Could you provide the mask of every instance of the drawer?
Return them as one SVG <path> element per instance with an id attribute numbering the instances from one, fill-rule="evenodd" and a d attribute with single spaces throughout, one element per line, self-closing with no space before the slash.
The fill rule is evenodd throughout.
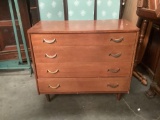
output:
<path id="1" fill-rule="evenodd" d="M 43 49 L 42 50 L 40 46 L 35 46 L 33 47 L 35 59 L 36 63 L 49 63 L 66 62 L 101 62 L 122 61 L 132 61 L 133 53 L 133 49 L 134 49 L 133 45 L 125 45 L 113 46 L 109 45 L 107 46 L 67 46 L 43 47 Z"/>
<path id="2" fill-rule="evenodd" d="M 124 76 L 129 76 L 131 72 L 131 62 L 101 62 L 83 63 L 75 63 L 68 62 L 64 63 L 36 63 L 37 72 L 38 78 L 53 77 L 55 78 L 60 77 L 67 77 L 65 78 L 72 77 L 99 77 Z"/>
<path id="3" fill-rule="evenodd" d="M 87 34 L 83 33 L 85 34 L 32 34 L 31 37 L 32 42 L 33 46 L 67 46 L 81 46 L 81 45 L 85 46 L 96 45 L 104 45 L 109 44 L 113 45 L 118 44 L 131 44 L 131 45 L 135 44 L 136 38 L 136 33 L 103 33 Z"/>
<path id="4" fill-rule="evenodd" d="M 66 94 L 74 93 L 78 94 L 79 93 L 118 93 L 122 92 L 125 93 L 129 91 L 130 85 L 130 78 L 124 77 L 120 78 L 54 78 L 42 79 L 38 79 L 38 88 L 40 93 L 45 94 L 49 93 L 52 94 L 59 94 L 68 93 Z"/>

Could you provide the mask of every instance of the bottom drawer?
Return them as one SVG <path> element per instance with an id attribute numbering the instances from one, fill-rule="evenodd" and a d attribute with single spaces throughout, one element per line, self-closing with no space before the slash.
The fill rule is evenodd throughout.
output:
<path id="1" fill-rule="evenodd" d="M 40 93 L 45 94 L 64 94 L 77 93 L 75 94 L 82 93 L 116 93 L 120 92 L 125 93 L 129 91 L 130 85 L 130 78 L 126 77 L 125 78 L 121 77 L 122 78 L 52 78 L 38 79 L 38 88 Z"/>

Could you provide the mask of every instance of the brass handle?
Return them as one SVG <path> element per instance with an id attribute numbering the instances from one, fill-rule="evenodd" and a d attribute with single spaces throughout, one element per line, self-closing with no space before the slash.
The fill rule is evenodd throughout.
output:
<path id="1" fill-rule="evenodd" d="M 116 39 L 111 38 L 110 42 L 111 41 L 112 41 L 116 43 L 119 43 L 123 41 L 124 40 L 123 36 L 122 38 Z"/>
<path id="2" fill-rule="evenodd" d="M 59 72 L 58 68 L 57 70 L 56 70 L 53 72 L 49 70 L 47 70 L 48 73 L 55 74 Z"/>
<path id="3" fill-rule="evenodd" d="M 56 43 L 56 39 L 50 40 L 43 39 L 43 42 L 50 44 L 54 43 L 55 41 Z"/>
<path id="4" fill-rule="evenodd" d="M 49 83 L 48 87 L 54 89 L 56 89 L 60 87 L 60 84 L 55 85 L 57 86 L 51 86 Z"/>
<path id="5" fill-rule="evenodd" d="M 120 71 L 120 68 L 116 69 L 108 69 L 108 72 L 117 73 Z"/>
<path id="6" fill-rule="evenodd" d="M 45 54 L 45 57 L 52 59 L 57 57 L 57 54 L 56 54 L 52 56 L 51 56 L 47 54 Z"/>
<path id="7" fill-rule="evenodd" d="M 121 56 L 123 54 L 119 53 L 115 53 L 117 54 L 110 53 L 109 56 L 111 56 L 115 58 L 117 58 Z"/>
<path id="8" fill-rule="evenodd" d="M 120 85 L 118 83 L 114 84 L 109 83 L 108 82 L 107 87 L 116 88 Z"/>

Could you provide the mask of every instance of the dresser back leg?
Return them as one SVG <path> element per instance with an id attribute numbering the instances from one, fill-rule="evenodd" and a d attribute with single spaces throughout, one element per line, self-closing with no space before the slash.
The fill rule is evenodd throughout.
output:
<path id="1" fill-rule="evenodd" d="M 117 93 L 116 96 L 117 100 L 120 100 L 122 96 L 122 93 Z"/>
<path id="2" fill-rule="evenodd" d="M 50 95 L 49 94 L 45 94 L 47 101 L 50 102 L 51 100 Z"/>

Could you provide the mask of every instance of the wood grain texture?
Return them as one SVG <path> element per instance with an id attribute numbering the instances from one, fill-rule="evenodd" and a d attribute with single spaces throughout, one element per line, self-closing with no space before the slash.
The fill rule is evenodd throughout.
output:
<path id="1" fill-rule="evenodd" d="M 28 33 L 30 40 L 31 49 L 32 57 L 34 64 L 37 86 L 38 92 L 41 94 L 54 94 L 87 93 L 126 93 L 129 91 L 132 72 L 133 68 L 134 60 L 136 50 L 138 35 L 138 28 L 132 25 L 125 20 L 104 20 L 100 21 L 53 21 L 55 22 L 42 21 L 38 23 L 29 30 Z M 119 57 L 112 57 L 117 55 Z M 120 56 L 117 54 L 121 54 Z"/>
<path id="2" fill-rule="evenodd" d="M 32 34 L 31 36 L 32 42 L 34 46 L 53 46 L 79 46 L 84 45 L 82 46 L 99 45 L 121 45 L 126 44 L 131 45 L 135 44 L 135 39 L 136 33 L 117 33 L 98 33 L 94 32 L 96 33 L 85 34 L 87 33 L 75 34 Z M 44 39 L 50 41 L 51 41 L 55 39 L 57 40 L 55 42 L 51 44 L 46 44 L 48 43 L 43 42 Z M 110 40 L 113 39 L 120 39 L 123 38 L 122 42 L 117 43 Z"/>
<path id="3" fill-rule="evenodd" d="M 68 62 L 66 63 L 37 63 L 36 65 L 38 76 L 38 78 L 51 77 L 68 77 L 66 78 L 73 77 L 108 77 L 112 77 L 116 76 L 117 77 L 121 76 L 125 76 L 129 77 L 131 73 L 130 66 L 131 68 L 131 62 L 120 62 L 122 63 L 116 62 L 91 62 L 87 63 L 81 62 L 76 63 Z M 53 72 L 58 70 L 58 72 L 54 74 L 47 72 L 47 70 Z M 109 71 L 110 70 L 112 71 Z"/>
<path id="4" fill-rule="evenodd" d="M 28 33 L 62 33 L 87 33 L 98 32 L 96 33 L 102 32 L 100 33 L 106 32 L 110 33 L 111 32 L 113 33 L 118 31 L 119 32 L 134 32 L 138 31 L 138 28 L 126 20 L 120 19 L 122 20 L 94 20 L 96 21 L 91 20 L 87 20 L 81 21 L 77 20 L 73 21 L 41 21 L 36 24 L 31 28 L 28 31 Z"/>
<path id="5" fill-rule="evenodd" d="M 132 61 L 133 55 L 133 49 L 134 49 L 133 45 L 114 45 L 116 46 L 109 45 L 104 46 L 65 46 L 55 46 L 53 47 L 51 46 L 47 47 L 45 46 L 44 45 L 43 50 L 41 46 L 33 46 L 35 58 L 36 63 L 43 63 L 45 62 L 50 63 L 69 62 L 112 62 L 110 61 L 115 62 L 121 61 L 122 62 Z M 52 58 L 47 57 L 46 54 L 49 56 L 56 56 Z"/>
<path id="6" fill-rule="evenodd" d="M 73 93 L 77 94 L 82 93 L 122 93 L 126 93 L 129 91 L 130 85 L 130 78 L 124 77 L 121 78 L 85 78 L 57 78 L 43 79 L 38 79 L 38 84 L 40 93 L 43 94 L 69 94 Z M 57 86 L 58 84 L 60 85 L 57 89 L 53 89 L 48 86 L 50 85 L 53 87 Z M 115 89 L 114 87 L 110 87 L 110 85 L 113 86 L 115 86 Z"/>

